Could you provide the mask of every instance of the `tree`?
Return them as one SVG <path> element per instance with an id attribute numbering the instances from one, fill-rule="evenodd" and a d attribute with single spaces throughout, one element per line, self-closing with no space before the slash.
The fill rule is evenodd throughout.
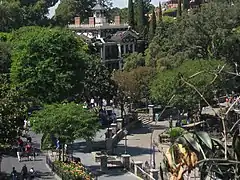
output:
<path id="1" fill-rule="evenodd" d="M 162 22 L 162 15 L 163 17 L 162 9 L 161 2 L 159 2 L 159 17 L 158 15 L 159 20 L 158 18 L 159 22 Z"/>
<path id="2" fill-rule="evenodd" d="M 95 112 L 90 111 L 83 108 L 83 105 L 73 103 L 53 104 L 49 105 L 45 105 L 43 109 L 39 111 L 36 111 L 31 115 L 30 120 L 32 125 L 32 129 L 37 133 L 48 134 L 52 135 L 60 139 L 61 143 L 65 144 L 66 143 L 72 143 L 75 139 L 82 138 L 87 140 L 91 140 L 95 135 L 99 128 L 99 123 Z"/>
<path id="3" fill-rule="evenodd" d="M 165 22 L 161 23 L 156 30 L 156 36 L 149 46 L 146 61 L 152 62 L 160 65 L 167 67 L 171 67 L 176 64 L 179 60 L 200 58 L 207 59 L 226 59 L 229 63 L 236 62 L 239 64 L 239 53 L 238 49 L 240 48 L 239 43 L 239 34 L 237 30 L 240 24 L 240 22 L 238 18 L 239 14 L 238 8 L 240 7 L 240 3 L 236 2 L 233 7 L 226 3 L 214 2 L 202 5 L 201 8 L 196 11 L 192 11 L 187 14 L 183 14 L 183 17 L 171 22 Z"/>
<path id="4" fill-rule="evenodd" d="M 8 2 L 2 1 L 4 2 L 0 3 L 0 15 L 1 13 L 0 20 L 0 31 L 3 32 L 8 32 L 14 29 L 21 27 L 23 23 L 23 13 L 19 3 L 14 1 L 15 2 Z"/>
<path id="5" fill-rule="evenodd" d="M 130 0 L 128 2 L 128 22 L 129 26 L 131 26 L 134 30 L 134 23 L 135 25 L 134 20 L 134 7 L 133 2 L 134 1 Z"/>
<path id="6" fill-rule="evenodd" d="M 138 30 L 140 33 L 141 34 L 143 35 L 145 33 L 143 32 L 145 29 L 145 23 L 146 25 L 145 21 L 144 6 L 143 0 L 138 0 L 137 6 L 138 12 L 137 22 Z"/>
<path id="7" fill-rule="evenodd" d="M 120 15 L 119 13 L 121 20 L 121 22 L 126 23 L 128 22 L 128 8 L 123 8 L 121 9 L 120 10 Z"/>
<path id="8" fill-rule="evenodd" d="M 0 74 L 5 73 L 3 74 L 8 73 L 10 72 L 11 56 L 10 45 L 6 42 L 1 42 L 0 40 Z"/>
<path id="9" fill-rule="evenodd" d="M 71 0 L 62 0 L 55 12 L 55 17 L 54 17 L 57 22 L 57 24 L 63 25 L 64 26 L 70 23 L 73 23 L 74 19 L 75 16 L 79 16 L 81 20 L 81 22 L 84 22 L 88 17 L 92 16 L 92 11 L 91 9 L 96 1 L 92 0 L 77 0 L 79 1 Z"/>
<path id="10" fill-rule="evenodd" d="M 133 53 L 132 53 L 125 58 L 124 59 L 124 68 L 122 68 L 126 71 L 131 71 L 131 70 L 136 68 L 140 66 L 144 66 L 145 64 L 143 55 L 144 54 L 135 52 Z"/>
<path id="11" fill-rule="evenodd" d="M 75 98 L 83 89 L 84 69 L 86 60 L 88 60 L 89 56 L 86 52 L 87 48 L 85 44 L 81 39 L 77 38 L 73 32 L 67 30 L 55 28 L 55 29 L 36 27 L 24 27 L 13 33 L 13 40 L 11 41 L 13 48 L 12 54 L 11 77 L 11 81 L 13 86 L 18 88 L 23 93 L 30 97 L 34 97 L 43 102 L 51 103 L 52 102 L 59 102 L 68 98 Z"/>
<path id="12" fill-rule="evenodd" d="M 25 115 L 28 105 L 27 103 L 23 101 L 22 97 L 21 97 L 16 89 L 11 89 L 9 82 L 8 76 L 4 74 L 0 73 L 0 144 L 4 144 L 13 142 L 16 138 L 17 136 L 21 134 L 21 131 L 23 127 L 24 114 Z"/>
<path id="13" fill-rule="evenodd" d="M 91 59 L 91 60 L 87 62 L 87 65 L 85 73 L 84 83 L 84 87 L 83 96 L 86 100 L 90 100 L 93 97 L 98 97 L 102 98 L 109 99 L 113 98 L 113 96 L 116 96 L 117 90 L 116 84 L 114 82 L 111 78 L 112 76 L 110 72 L 100 61 Z"/>
<path id="14" fill-rule="evenodd" d="M 183 10 L 186 11 L 189 9 L 189 0 L 183 0 Z"/>
<path id="15" fill-rule="evenodd" d="M 195 90 L 186 83 L 187 82 L 193 85 L 197 90 L 203 94 L 206 99 L 210 102 L 212 102 L 214 96 L 215 90 L 221 93 L 227 92 L 227 89 L 232 87 L 227 80 L 228 76 L 222 72 L 215 80 L 215 76 L 218 72 L 225 62 L 216 60 L 188 60 L 183 62 L 179 67 L 159 72 L 157 76 L 152 84 L 151 89 L 151 96 L 157 103 L 161 103 L 162 105 L 166 105 L 173 95 L 176 95 L 170 105 L 173 105 L 185 110 L 188 109 L 192 109 L 194 110 L 198 108 L 199 100 L 205 104 L 201 99 L 199 94 L 197 94 Z M 224 71 L 231 69 L 229 65 L 225 65 Z M 193 75 L 197 73 L 197 75 L 193 76 Z M 190 78 L 192 76 L 194 77 Z"/>
<path id="16" fill-rule="evenodd" d="M 153 9 L 152 14 L 151 21 L 150 21 L 149 36 L 149 37 L 150 42 L 153 38 L 155 34 L 156 28 L 156 18 L 155 9 Z"/>
<path id="17" fill-rule="evenodd" d="M 178 0 L 177 13 L 177 17 L 181 17 L 182 15 L 182 0 Z"/>
<path id="18" fill-rule="evenodd" d="M 63 26 L 67 25 L 69 23 L 73 23 L 74 21 L 74 17 L 76 16 L 80 17 L 82 23 L 83 22 L 88 22 L 88 17 L 91 17 L 92 15 L 92 7 L 96 4 L 98 0 L 62 0 L 59 5 L 55 12 L 56 12 L 54 18 L 56 22 L 56 24 Z M 106 12 L 107 16 L 109 14 L 108 12 L 112 6 L 112 0 L 103 0 L 102 3 L 103 6 L 106 7 Z"/>
<path id="19" fill-rule="evenodd" d="M 155 71 L 153 68 L 145 67 L 138 67 L 129 71 L 116 71 L 113 75 L 113 79 L 116 83 L 118 86 L 118 90 L 122 93 L 117 93 L 120 94 L 122 99 L 119 100 L 123 103 L 129 96 L 131 99 L 131 101 L 136 103 L 140 102 L 145 98 L 149 99 L 150 89 L 150 83 L 152 79 L 155 75 Z"/>

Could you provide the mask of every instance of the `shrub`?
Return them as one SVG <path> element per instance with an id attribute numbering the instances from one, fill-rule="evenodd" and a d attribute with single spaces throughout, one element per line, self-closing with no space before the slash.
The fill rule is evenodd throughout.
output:
<path id="1" fill-rule="evenodd" d="M 65 163 L 61 161 L 55 161 L 54 164 L 55 170 L 58 175 L 66 178 L 70 180 L 93 180 L 94 178 L 94 177 L 91 173 L 91 172 L 86 169 L 81 163 L 77 163 L 73 162 Z"/>

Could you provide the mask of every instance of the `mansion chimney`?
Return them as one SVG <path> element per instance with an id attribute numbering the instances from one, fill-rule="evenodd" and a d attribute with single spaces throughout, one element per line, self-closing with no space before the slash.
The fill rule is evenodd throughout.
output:
<path id="1" fill-rule="evenodd" d="M 114 19 L 115 25 L 120 25 L 121 23 L 121 21 L 120 16 L 115 16 L 115 21 Z"/>
<path id="2" fill-rule="evenodd" d="M 89 25 L 94 26 L 95 26 L 95 17 L 89 17 Z"/>
<path id="3" fill-rule="evenodd" d="M 80 26 L 81 23 L 80 18 L 81 17 L 75 17 L 74 20 L 75 20 L 75 24 L 76 26 Z"/>

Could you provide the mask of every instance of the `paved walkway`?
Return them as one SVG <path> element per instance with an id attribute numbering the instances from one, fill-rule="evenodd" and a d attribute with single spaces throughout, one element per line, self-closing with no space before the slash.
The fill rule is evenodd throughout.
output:
<path id="1" fill-rule="evenodd" d="M 154 140 L 158 143 L 158 135 L 162 133 L 168 126 L 169 122 L 167 121 L 161 121 L 156 123 L 154 122 L 148 123 L 147 125 L 143 125 L 143 127 L 135 130 L 132 130 L 127 137 L 127 153 L 131 155 L 131 159 L 135 161 L 142 161 L 144 166 L 145 161 L 151 162 L 151 158 L 153 158 L 152 154 L 151 141 L 151 135 L 152 135 Z M 118 145 L 116 149 L 115 147 L 114 153 L 120 155 L 125 153 L 125 138 L 118 143 Z M 160 168 L 160 161 L 162 164 L 163 157 L 163 153 L 158 151 L 156 147 L 155 152 L 155 162 L 156 168 Z M 163 149 L 162 150 L 164 153 L 169 146 L 167 145 L 161 144 L 161 145 Z M 153 135 L 152 133 L 151 129 L 155 129 Z"/>
<path id="2" fill-rule="evenodd" d="M 2 160 L 1 167 L 1 171 L 4 173 L 9 174 L 12 172 L 12 168 L 15 167 L 17 171 L 17 172 L 21 172 L 22 167 L 25 163 L 27 166 L 28 170 L 33 167 L 37 173 L 38 177 L 39 175 L 39 179 L 48 179 L 48 180 L 53 179 L 51 180 L 55 179 L 52 175 L 50 171 L 46 166 L 45 159 L 45 157 L 43 153 L 41 153 L 37 156 L 35 161 L 26 161 L 28 160 L 25 158 L 21 159 L 24 161 L 20 162 L 19 163 L 17 157 L 9 156 L 4 156 Z M 30 133 L 31 138 L 32 136 L 32 141 L 34 145 L 37 149 L 40 149 L 41 135 L 37 135 L 33 133 Z M 25 139 L 26 138 L 22 139 L 25 140 Z M 37 179 L 38 179 L 38 178 L 34 178 Z"/>

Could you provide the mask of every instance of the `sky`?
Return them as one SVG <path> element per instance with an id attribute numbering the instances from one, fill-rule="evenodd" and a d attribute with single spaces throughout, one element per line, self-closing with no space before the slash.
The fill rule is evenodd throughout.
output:
<path id="1" fill-rule="evenodd" d="M 128 3 L 128 0 L 112 0 L 113 2 L 113 7 L 118 7 L 120 8 L 127 7 Z M 54 15 L 55 11 L 55 10 L 57 7 L 59 3 L 58 2 L 55 6 L 49 9 L 49 17 L 52 17 Z M 160 0 L 152 0 L 151 3 L 156 6 L 158 6 Z"/>
<path id="2" fill-rule="evenodd" d="M 122 8 L 123 7 L 127 7 L 128 1 L 129 0 L 112 0 L 113 2 L 113 6 L 116 7 Z M 151 3 L 156 6 L 158 5 L 160 0 L 151 0 Z"/>

